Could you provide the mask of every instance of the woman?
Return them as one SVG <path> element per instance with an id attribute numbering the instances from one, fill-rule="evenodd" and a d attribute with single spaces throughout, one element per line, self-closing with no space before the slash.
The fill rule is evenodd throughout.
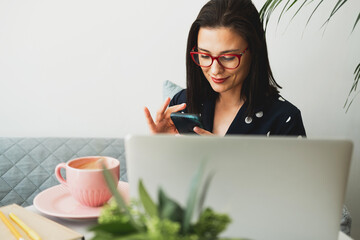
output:
<path id="1" fill-rule="evenodd" d="M 191 27 L 188 38 L 186 58 L 187 72 L 187 89 L 176 94 L 171 101 L 167 99 L 157 113 L 154 122 L 148 109 L 144 109 L 149 128 L 152 133 L 178 133 L 170 117 L 170 113 L 180 111 L 201 114 L 204 128 L 195 127 L 194 132 L 201 135 L 255 134 L 272 135 L 306 135 L 300 112 L 296 107 L 281 97 L 278 90 L 280 87 L 274 79 L 270 68 L 264 31 L 257 10 L 250 0 L 210 0 L 201 10 Z"/>

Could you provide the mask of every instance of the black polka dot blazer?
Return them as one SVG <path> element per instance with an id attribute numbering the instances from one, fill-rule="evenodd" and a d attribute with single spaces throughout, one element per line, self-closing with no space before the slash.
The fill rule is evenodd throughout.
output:
<path id="1" fill-rule="evenodd" d="M 254 116 L 250 117 L 246 117 L 245 113 L 247 108 L 247 103 L 245 102 L 238 112 L 235 118 L 227 131 L 226 135 L 233 134 L 265 135 L 269 136 L 272 135 L 283 135 L 302 136 L 306 136 L 306 134 L 303 123 L 300 110 L 295 106 L 283 98 L 279 95 L 268 99 L 264 106 L 258 107 Z M 204 127 L 208 131 L 212 132 L 213 126 L 215 103 L 210 101 L 204 103 L 201 115 Z M 186 103 L 186 90 L 184 89 L 177 93 L 172 99 L 169 105 L 171 106 L 183 103 Z M 185 108 L 184 112 L 186 112 Z"/>

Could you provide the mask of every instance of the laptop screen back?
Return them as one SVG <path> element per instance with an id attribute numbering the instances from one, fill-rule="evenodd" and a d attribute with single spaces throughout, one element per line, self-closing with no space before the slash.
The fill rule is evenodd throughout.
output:
<path id="1" fill-rule="evenodd" d="M 222 137 L 175 136 L 155 135 L 157 136 L 128 136 L 125 142 L 125 146 L 131 197 L 137 197 L 137 187 L 139 179 L 142 179 L 153 200 L 157 202 L 157 192 L 160 185 L 171 198 L 176 199 L 184 207 L 188 194 L 190 182 L 199 166 L 201 161 L 206 160 L 206 167 L 205 176 L 214 171 L 214 176 L 210 185 L 204 207 L 211 207 L 218 212 L 227 213 L 232 218 L 232 222 L 222 236 L 229 237 L 241 237 L 258 240 L 305 239 L 337 239 L 340 226 L 341 212 L 344 200 L 352 150 L 352 142 L 344 140 L 316 140 L 281 137 L 273 138 L 245 136 Z"/>

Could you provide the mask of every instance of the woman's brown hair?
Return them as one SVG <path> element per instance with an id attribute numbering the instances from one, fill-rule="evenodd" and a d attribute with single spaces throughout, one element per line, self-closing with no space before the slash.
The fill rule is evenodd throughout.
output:
<path id="1" fill-rule="evenodd" d="M 201 27 L 207 27 L 211 28 L 224 27 L 230 28 L 244 38 L 248 43 L 252 61 L 249 73 L 243 84 L 241 91 L 241 97 L 246 99 L 247 103 L 247 116 L 253 116 L 256 107 L 264 103 L 266 97 L 277 94 L 280 87 L 276 82 L 272 74 L 270 67 L 264 30 L 260 20 L 258 11 L 250 0 L 211 0 L 201 9 L 196 19 L 191 26 L 188 37 L 186 57 L 187 85 L 187 104 L 188 112 L 193 113 L 201 113 L 201 104 L 208 99 L 213 100 L 217 98 L 218 94 L 213 90 L 203 74 L 201 68 L 195 64 L 191 58 L 190 53 L 194 46 L 197 46 L 198 32 Z"/>

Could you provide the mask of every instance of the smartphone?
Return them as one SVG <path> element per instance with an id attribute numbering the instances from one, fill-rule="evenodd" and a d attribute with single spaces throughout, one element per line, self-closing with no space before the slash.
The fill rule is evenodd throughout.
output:
<path id="1" fill-rule="evenodd" d="M 203 128 L 201 117 L 199 114 L 180 113 L 176 112 L 178 113 L 171 113 L 170 117 L 173 122 L 179 133 L 184 134 L 191 133 L 195 133 L 193 130 L 194 127 L 197 126 L 201 128 Z"/>

